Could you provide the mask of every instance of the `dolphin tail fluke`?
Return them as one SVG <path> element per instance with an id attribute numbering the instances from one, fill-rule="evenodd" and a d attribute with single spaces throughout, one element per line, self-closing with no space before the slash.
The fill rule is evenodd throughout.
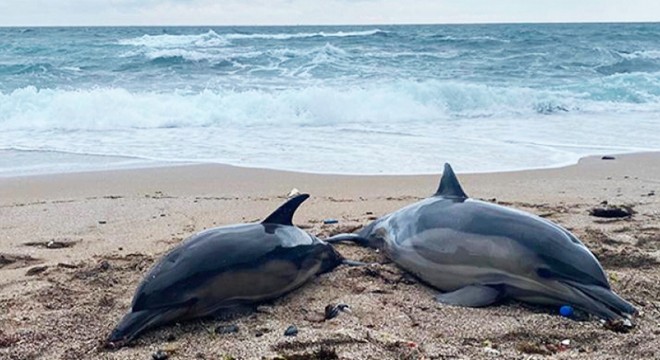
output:
<path id="1" fill-rule="evenodd" d="M 133 339 L 140 333 L 152 325 L 161 318 L 162 312 L 160 311 L 146 310 L 131 312 L 125 315 L 120 322 L 111 333 L 106 341 L 106 347 L 110 349 L 117 349 L 123 347 Z"/>

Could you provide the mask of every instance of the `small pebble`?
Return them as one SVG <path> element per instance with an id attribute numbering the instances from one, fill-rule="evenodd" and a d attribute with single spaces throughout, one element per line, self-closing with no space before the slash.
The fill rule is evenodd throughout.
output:
<path id="1" fill-rule="evenodd" d="M 152 356 L 153 360 L 165 360 L 169 358 L 169 354 L 166 352 L 162 350 L 157 350 L 156 352 L 152 354 Z"/>
<path id="2" fill-rule="evenodd" d="M 218 334 L 227 334 L 236 333 L 239 331 L 239 327 L 234 324 L 230 324 L 232 325 L 221 325 L 217 327 L 216 326 L 215 333 Z"/>
<path id="3" fill-rule="evenodd" d="M 602 158 L 600 159 L 605 160 L 613 160 L 617 159 L 613 156 L 602 156 Z"/>
<path id="4" fill-rule="evenodd" d="M 336 219 L 328 218 L 330 219 L 325 219 L 323 220 L 323 224 L 334 224 L 338 223 L 338 220 Z"/>
<path id="5" fill-rule="evenodd" d="M 294 325 L 290 325 L 285 331 L 284 334 L 286 336 L 297 336 L 298 332 L 298 328 Z"/>
<path id="6" fill-rule="evenodd" d="M 109 261 L 103 260 L 99 265 L 99 269 L 103 271 L 105 271 L 111 268 Z"/>
<path id="7" fill-rule="evenodd" d="M 99 220 L 98 223 L 101 224 L 107 224 L 107 221 L 103 220 Z"/>

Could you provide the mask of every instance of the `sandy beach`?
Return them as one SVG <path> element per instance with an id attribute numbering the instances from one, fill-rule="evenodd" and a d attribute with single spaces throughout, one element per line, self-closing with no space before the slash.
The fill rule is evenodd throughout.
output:
<path id="1" fill-rule="evenodd" d="M 196 232 L 216 226 L 260 220 L 282 203 L 293 187 L 312 196 L 297 212 L 293 223 L 320 237 L 358 229 L 373 219 L 434 193 L 440 176 L 348 176 L 320 175 L 214 165 L 197 165 L 22 177 L 0 178 L 0 359 L 150 359 L 159 349 L 173 359 L 335 359 L 473 359 L 490 358 L 660 359 L 660 153 L 618 155 L 612 160 L 603 160 L 600 156 L 584 158 L 576 165 L 559 168 L 501 173 L 458 174 L 464 188 L 470 196 L 531 212 L 561 224 L 579 237 L 600 260 L 615 291 L 640 309 L 636 327 L 627 334 L 608 330 L 598 321 L 575 321 L 558 316 L 557 310 L 510 302 L 497 306 L 475 309 L 446 306 L 433 301 L 434 290 L 417 282 L 373 250 L 339 244 L 337 248 L 346 258 L 377 263 L 366 267 L 339 267 L 273 303 L 260 306 L 256 312 L 224 318 L 197 320 L 154 329 L 119 351 L 107 351 L 100 345 L 128 308 L 135 289 L 152 263 L 176 244 Z M 633 211 L 632 217 L 600 218 L 589 213 L 605 203 Z M 347 303 L 353 310 L 328 321 L 321 321 L 326 304 Z M 216 334 L 216 327 L 237 324 L 237 333 Z M 300 330 L 296 337 L 284 337 L 283 332 L 292 324 Z M 336 218 L 339 224 L 323 225 L 323 219 Z"/>

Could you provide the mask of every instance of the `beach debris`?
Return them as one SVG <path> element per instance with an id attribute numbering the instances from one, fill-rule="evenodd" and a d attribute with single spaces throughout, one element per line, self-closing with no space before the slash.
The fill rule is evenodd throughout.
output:
<path id="1" fill-rule="evenodd" d="M 560 342 L 560 346 L 561 350 L 565 350 L 569 348 L 571 343 L 571 340 L 569 339 L 565 339 Z"/>
<path id="2" fill-rule="evenodd" d="M 18 342 L 19 342 L 20 338 L 18 336 L 14 335 L 6 335 L 1 329 L 0 331 L 0 348 L 7 348 Z"/>
<path id="3" fill-rule="evenodd" d="M 114 306 L 115 302 L 114 298 L 106 295 L 100 298 L 98 304 L 101 307 L 110 307 Z"/>
<path id="4" fill-rule="evenodd" d="M 550 355 L 557 351 L 555 351 L 544 344 L 539 344 L 534 342 L 528 341 L 521 341 L 516 346 L 516 350 L 523 353 L 528 354 Z"/>
<path id="5" fill-rule="evenodd" d="M 573 316 L 574 312 L 573 307 L 569 305 L 565 305 L 560 307 L 559 312 L 563 317 L 565 317 L 569 318 Z"/>
<path id="6" fill-rule="evenodd" d="M 338 303 L 336 304 L 328 304 L 325 308 L 324 314 L 324 318 L 325 320 L 329 320 L 334 318 L 338 316 L 341 312 L 346 312 L 350 313 L 352 312 L 350 306 L 344 303 Z"/>
<path id="7" fill-rule="evenodd" d="M 26 272 L 26 276 L 33 276 L 43 272 L 48 269 L 48 266 L 38 266 L 31 268 Z"/>
<path id="8" fill-rule="evenodd" d="M 76 243 L 76 241 L 59 241 L 52 239 L 48 241 L 32 242 L 23 243 L 25 244 L 22 244 L 26 246 L 37 247 L 43 247 L 49 249 L 55 249 L 68 248 L 74 246 Z"/>
<path id="9" fill-rule="evenodd" d="M 337 219 L 329 218 L 323 220 L 323 224 L 337 224 L 339 221 Z"/>
<path id="10" fill-rule="evenodd" d="M 227 334 L 236 333 L 239 331 L 239 327 L 235 324 L 231 324 L 229 325 L 221 325 L 217 327 L 216 326 L 215 333 L 218 334 Z"/>
<path id="11" fill-rule="evenodd" d="M 604 325 L 606 329 L 621 333 L 628 333 L 635 325 L 628 319 L 617 319 L 615 320 L 607 321 L 606 320 Z"/>
<path id="12" fill-rule="evenodd" d="M 296 196 L 300 194 L 300 191 L 296 188 L 292 188 L 288 194 L 287 193 L 287 198 L 291 198 Z"/>
<path id="13" fill-rule="evenodd" d="M 338 360 L 339 357 L 334 349 L 327 348 L 322 346 L 321 348 L 312 352 L 298 353 L 283 355 L 278 355 L 270 360 Z"/>
<path id="14" fill-rule="evenodd" d="M 101 261 L 98 267 L 99 270 L 102 271 L 107 271 L 111 267 L 110 263 L 106 260 L 102 260 L 104 261 Z"/>
<path id="15" fill-rule="evenodd" d="M 601 204 L 606 206 L 592 208 L 589 212 L 590 216 L 605 218 L 622 218 L 631 217 L 634 213 L 634 212 L 631 206 L 617 206 L 609 205 L 605 202 Z"/>
<path id="16" fill-rule="evenodd" d="M 98 223 L 102 225 L 107 224 L 107 221 L 105 220 L 99 220 Z"/>
<path id="17" fill-rule="evenodd" d="M 260 328 L 255 331 L 255 337 L 260 337 L 267 333 L 269 333 L 271 330 L 268 328 Z"/>
<path id="18" fill-rule="evenodd" d="M 161 349 L 158 350 L 152 354 L 152 359 L 155 360 L 165 360 L 169 358 L 169 353 L 163 350 L 159 350 Z"/>
<path id="19" fill-rule="evenodd" d="M 75 269 L 79 267 L 78 265 L 65 263 L 58 263 L 57 266 L 58 267 L 70 269 Z"/>
<path id="20" fill-rule="evenodd" d="M 285 336 L 297 336 L 298 332 L 299 332 L 297 327 L 295 325 L 291 325 L 285 330 L 284 335 Z"/>
<path id="21" fill-rule="evenodd" d="M 28 255 L 13 255 L 4 253 L 0 253 L 0 269 L 6 266 L 11 266 L 12 268 L 23 267 L 27 266 L 33 263 L 36 263 L 41 261 L 40 259 L 34 258 Z"/>
<path id="22" fill-rule="evenodd" d="M 604 160 L 614 160 L 617 159 L 613 156 L 602 156 L 601 159 Z"/>

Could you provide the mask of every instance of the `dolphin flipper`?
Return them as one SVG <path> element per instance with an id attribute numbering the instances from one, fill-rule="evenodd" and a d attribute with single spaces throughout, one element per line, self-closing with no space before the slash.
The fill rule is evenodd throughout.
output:
<path id="1" fill-rule="evenodd" d="M 435 297 L 438 302 L 450 305 L 470 307 L 481 307 L 490 305 L 497 302 L 502 296 L 501 292 L 497 289 L 489 286 L 475 285 L 470 285 L 451 292 L 439 294 Z"/>
<path id="2" fill-rule="evenodd" d="M 330 244 L 342 242 L 352 242 L 360 246 L 369 247 L 369 241 L 368 239 L 357 234 L 349 233 L 345 233 L 341 234 L 338 234 L 328 238 L 323 241 Z"/>

